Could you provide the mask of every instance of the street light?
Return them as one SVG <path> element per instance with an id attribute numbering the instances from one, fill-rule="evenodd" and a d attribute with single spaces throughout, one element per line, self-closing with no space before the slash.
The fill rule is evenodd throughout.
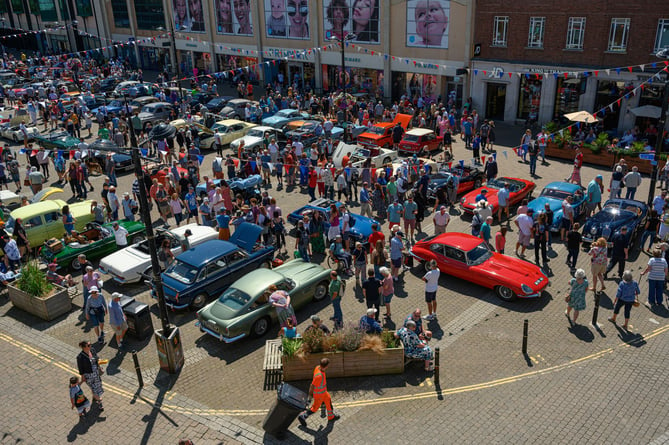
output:
<path id="1" fill-rule="evenodd" d="M 652 171 L 648 197 L 648 205 L 651 206 L 654 198 L 658 172 L 658 165 L 660 158 L 660 153 L 663 147 L 665 136 L 666 115 L 667 113 L 669 98 L 669 74 L 666 74 L 666 66 L 665 68 L 665 74 L 664 91 L 662 99 L 660 116 L 659 117 L 658 124 L 659 134 L 656 141 Z M 669 48 L 665 48 L 658 51 L 656 54 L 657 58 L 669 59 Z"/>
<path id="2" fill-rule="evenodd" d="M 345 90 L 346 85 L 345 66 L 345 42 L 356 39 L 357 35 L 353 33 L 349 33 L 344 36 L 344 29 L 343 24 L 340 28 L 340 34 L 342 37 L 331 36 L 329 40 L 339 42 L 341 46 L 341 62 L 340 85 L 343 93 Z"/>
<path id="3" fill-rule="evenodd" d="M 180 100 L 183 104 L 183 95 L 181 85 L 180 74 L 180 70 L 177 58 L 177 50 L 176 46 L 174 28 L 170 19 L 169 23 L 170 27 L 170 31 L 167 31 L 163 26 L 155 28 L 159 31 L 164 32 L 168 32 L 171 38 L 171 42 L 173 49 L 174 60 L 172 60 L 172 64 L 176 73 L 177 84 L 180 96 Z"/>

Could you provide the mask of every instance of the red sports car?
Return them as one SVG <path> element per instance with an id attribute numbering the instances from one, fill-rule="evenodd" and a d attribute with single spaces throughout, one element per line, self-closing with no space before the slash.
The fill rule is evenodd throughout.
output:
<path id="1" fill-rule="evenodd" d="M 411 250 L 412 256 L 422 262 L 436 260 L 439 270 L 444 273 L 494 290 L 500 299 L 509 301 L 519 298 L 531 298 L 540 297 L 543 291 L 549 283 L 548 279 L 538 266 L 514 257 L 504 255 L 490 250 L 482 239 L 471 235 L 457 232 L 449 232 L 440 235 L 429 237 L 415 244 Z"/>
<path id="2" fill-rule="evenodd" d="M 485 198 L 488 203 L 493 206 L 493 215 L 496 215 L 498 204 L 497 194 L 503 183 L 506 183 L 509 194 L 509 205 L 512 206 L 519 204 L 525 198 L 529 198 L 536 185 L 535 183 L 524 179 L 516 178 L 502 177 L 491 180 L 487 184 L 472 191 L 461 198 L 461 205 L 466 213 L 472 214 L 477 204 L 477 198 L 481 195 L 482 190 L 486 190 Z"/>

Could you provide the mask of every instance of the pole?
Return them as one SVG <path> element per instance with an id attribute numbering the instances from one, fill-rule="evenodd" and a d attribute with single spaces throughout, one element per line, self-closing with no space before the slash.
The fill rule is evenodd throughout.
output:
<path id="1" fill-rule="evenodd" d="M 665 129 L 667 108 L 669 99 L 669 79 L 667 79 L 664 84 L 664 92 L 662 100 L 660 117 L 658 123 L 658 137 L 655 145 L 654 162 L 650 182 L 648 198 L 647 202 L 649 206 L 651 206 L 654 198 L 658 172 L 658 165 L 660 158 L 660 153 L 663 147 L 665 135 Z M 668 68 L 664 67 L 665 75 L 669 78 Z"/>
<path id="2" fill-rule="evenodd" d="M 132 355 L 135 368 L 137 375 L 139 386 L 140 388 L 144 386 L 144 384 L 140 366 L 136 351 L 132 351 Z"/>
<path id="3" fill-rule="evenodd" d="M 599 292 L 595 292 L 594 303 L 594 308 L 592 318 L 592 326 L 594 327 L 598 327 L 597 320 L 598 316 L 598 312 L 600 305 L 600 301 L 601 295 Z"/>
<path id="4" fill-rule="evenodd" d="M 127 119 L 127 123 L 130 131 L 131 149 L 131 155 L 133 163 L 135 175 L 139 183 L 139 212 L 146 229 L 146 237 L 151 260 L 153 279 L 153 283 L 157 296 L 161 323 L 164 336 L 168 338 L 171 331 L 161 278 L 161 269 L 157 254 L 157 247 L 150 214 L 147 192 L 142 179 L 144 174 L 142 170 L 141 163 L 137 141 L 130 115 L 128 112 Z M 128 106 L 127 99 L 127 95 L 124 96 L 126 111 Z"/>
<path id="5" fill-rule="evenodd" d="M 341 88 L 342 92 L 345 92 L 346 83 L 345 66 L 345 43 L 344 28 L 343 21 L 340 30 L 341 55 L 341 71 L 340 76 Z"/>
<path id="6" fill-rule="evenodd" d="M 529 322 L 526 318 L 524 321 L 523 333 L 522 352 L 523 354 L 527 354 L 527 350 L 528 332 L 528 326 Z"/>
<path id="7" fill-rule="evenodd" d="M 176 76 L 180 99 L 180 102 L 183 103 L 183 95 L 180 77 L 181 79 L 180 69 L 178 61 L 176 44 L 175 37 L 174 26 L 172 20 L 170 20 L 170 31 L 171 40 L 174 50 L 173 55 L 174 53 L 174 59 L 173 63 L 175 68 Z"/>
<path id="8" fill-rule="evenodd" d="M 440 382 L 440 378 L 439 374 L 440 370 L 440 348 L 438 345 L 436 348 L 435 346 L 434 363 L 434 380 L 435 386 L 438 386 Z"/>

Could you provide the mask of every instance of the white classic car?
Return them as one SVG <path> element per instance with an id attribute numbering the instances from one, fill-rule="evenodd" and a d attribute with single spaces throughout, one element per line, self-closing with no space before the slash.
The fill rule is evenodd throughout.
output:
<path id="1" fill-rule="evenodd" d="M 151 261 L 148 249 L 148 241 L 144 240 L 113 253 L 103 258 L 99 264 L 99 271 L 110 276 L 117 282 L 123 284 L 138 282 L 146 275 L 151 275 Z M 218 238 L 218 231 L 211 227 L 199 225 L 194 223 L 168 230 L 157 230 L 156 237 L 156 244 L 159 249 L 164 239 L 169 239 L 171 244 L 171 251 L 175 257 L 181 253 L 181 243 L 184 238 L 185 231 L 189 229 L 193 233 L 188 238 L 191 248 L 206 241 Z"/>
<path id="2" fill-rule="evenodd" d="M 240 138 L 234 140 L 230 143 L 230 147 L 235 153 L 238 149 L 239 145 L 242 140 L 244 141 L 244 148 L 246 152 L 253 152 L 255 153 L 263 149 L 264 139 L 265 132 L 270 134 L 270 140 L 274 137 L 281 148 L 285 145 L 285 137 L 281 130 L 268 126 L 257 126 L 250 129 L 246 135 Z"/>
<path id="3" fill-rule="evenodd" d="M 11 141 L 16 142 L 23 141 L 24 136 L 18 125 L 13 125 L 10 123 L 2 123 L 0 126 L 0 136 Z M 37 127 L 29 126 L 27 128 L 28 136 L 28 140 L 33 140 L 35 137 L 40 135 L 40 132 Z"/>
<path id="4" fill-rule="evenodd" d="M 333 156 L 333 161 L 336 167 L 341 167 L 343 158 L 347 153 L 351 153 L 350 158 L 351 165 L 358 168 L 362 168 L 364 163 L 367 159 L 371 159 L 371 166 L 376 168 L 392 162 L 398 158 L 398 155 L 396 151 L 379 147 L 363 148 L 356 145 L 340 142 L 334 151 Z"/>

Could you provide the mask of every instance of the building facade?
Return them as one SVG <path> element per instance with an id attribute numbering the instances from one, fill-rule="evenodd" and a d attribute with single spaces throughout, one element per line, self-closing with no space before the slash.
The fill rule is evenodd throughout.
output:
<path id="1" fill-rule="evenodd" d="M 607 130 L 621 130 L 648 123 L 646 117 L 638 117 L 630 110 L 643 105 L 660 105 L 664 87 L 658 78 L 632 94 L 628 94 L 663 68 L 665 63 L 654 55 L 660 48 L 669 47 L 669 2 L 658 2 L 648 9 L 648 2 L 639 0 L 587 2 L 575 9 L 573 0 L 555 0 L 549 7 L 545 2 L 532 0 L 517 2 L 493 0 L 477 0 L 473 41 L 476 53 L 471 62 L 471 95 L 474 107 L 482 115 L 495 120 L 516 123 L 536 120 L 540 123 L 561 119 L 564 114 L 580 110 L 596 112 L 605 108 L 604 125 Z"/>
<path id="2" fill-rule="evenodd" d="M 387 100 L 398 99 L 403 95 L 425 97 L 432 102 L 455 90 L 459 101 L 468 94 L 469 78 L 461 72 L 469 65 L 473 16 L 473 0 L 458 1 L 442 0 L 410 0 L 402 2 L 390 0 L 216 0 L 209 2 L 198 0 L 111 0 L 105 4 L 110 37 L 120 41 L 139 40 L 141 44 L 123 49 L 144 68 L 168 67 L 173 49 L 168 36 L 143 42 L 143 38 L 161 35 L 157 28 L 175 29 L 176 58 L 183 75 L 207 72 L 227 72 L 262 82 L 283 80 L 284 85 L 296 83 L 320 92 L 338 88 L 344 83 L 349 92 L 377 95 Z M 341 40 L 344 45 L 344 73 L 342 67 Z"/>

